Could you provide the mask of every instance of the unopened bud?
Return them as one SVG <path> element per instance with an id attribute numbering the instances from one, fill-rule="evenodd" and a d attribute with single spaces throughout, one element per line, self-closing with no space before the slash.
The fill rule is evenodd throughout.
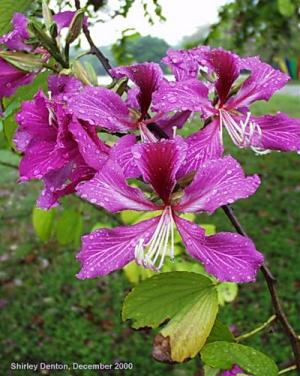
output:
<path id="1" fill-rule="evenodd" d="M 75 60 L 72 64 L 72 71 L 77 78 L 83 83 L 87 85 L 93 85 L 93 83 L 88 71 L 87 70 L 78 60 Z"/>
<path id="2" fill-rule="evenodd" d="M 84 9 L 80 9 L 74 15 L 69 28 L 68 33 L 66 37 L 66 42 L 67 44 L 71 44 L 80 34 L 83 25 L 84 19 L 84 14 L 85 10 Z"/>
<path id="3" fill-rule="evenodd" d="M 42 12 L 45 25 L 47 30 L 50 30 L 50 28 L 53 23 L 52 14 L 50 8 L 49 8 L 46 0 L 42 0 Z"/>

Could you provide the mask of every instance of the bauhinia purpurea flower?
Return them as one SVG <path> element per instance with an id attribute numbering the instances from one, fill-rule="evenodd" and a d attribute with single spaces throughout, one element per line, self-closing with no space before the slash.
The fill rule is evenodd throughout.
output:
<path id="1" fill-rule="evenodd" d="M 223 127 L 227 130 L 234 144 L 241 148 L 251 148 L 258 153 L 263 153 L 269 150 L 290 151 L 300 151 L 300 119 L 291 118 L 282 112 L 274 115 L 253 116 L 249 108 L 252 103 L 259 100 L 269 100 L 273 94 L 287 83 L 289 76 L 263 62 L 257 57 L 248 57 L 242 58 L 231 52 L 221 49 L 211 49 L 207 46 L 186 50 L 177 51 L 169 50 L 168 55 L 163 61 L 171 67 L 177 81 L 163 81 L 153 98 L 154 108 L 158 111 L 184 111 L 199 112 L 201 117 L 205 120 L 204 132 L 200 131 L 191 136 L 198 141 L 202 148 L 202 152 L 210 153 L 211 149 L 218 150 L 221 156 L 223 149 Z M 203 139 L 208 142 L 203 148 Z"/>
<path id="2" fill-rule="evenodd" d="M 250 239 L 237 234 L 222 232 L 212 236 L 205 236 L 203 229 L 196 224 L 180 217 L 180 213 L 194 212 L 192 213 L 204 212 L 213 213 L 218 207 L 252 195 L 260 184 L 259 176 L 245 177 L 240 165 L 231 157 L 206 161 L 197 169 L 191 182 L 183 188 L 179 185 L 186 175 L 184 162 L 187 154 L 187 145 L 180 136 L 172 140 L 163 140 L 153 143 L 141 143 L 133 147 L 133 155 L 144 182 L 152 187 L 154 195 L 152 200 L 146 197 L 139 188 L 129 186 L 119 165 L 112 159 L 108 160 L 102 170 L 96 174 L 94 178 L 77 186 L 77 192 L 83 198 L 96 205 L 100 206 L 113 213 L 124 210 L 151 211 L 161 211 L 158 216 L 131 226 L 124 226 L 111 229 L 101 228 L 83 237 L 81 250 L 78 256 L 82 266 L 78 278 L 90 278 L 104 275 L 121 268 L 134 259 L 142 266 L 156 270 L 160 270 L 167 255 L 172 259 L 174 258 L 174 235 L 175 227 L 179 231 L 188 253 L 194 258 L 202 262 L 207 271 L 222 281 L 249 282 L 255 279 L 256 272 L 263 262 L 263 256 L 258 252 Z"/>

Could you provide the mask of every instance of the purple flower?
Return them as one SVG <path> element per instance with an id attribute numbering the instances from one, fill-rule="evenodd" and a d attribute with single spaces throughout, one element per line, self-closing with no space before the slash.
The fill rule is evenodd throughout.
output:
<path id="1" fill-rule="evenodd" d="M 27 28 L 28 21 L 26 17 L 21 13 L 15 13 L 12 20 L 13 30 L 10 32 L 0 37 L 0 44 L 4 44 L 7 48 L 11 50 L 22 51 L 31 51 L 32 47 L 25 42 L 30 38 Z"/>
<path id="2" fill-rule="evenodd" d="M 0 69 L 1 73 L 0 78 L 0 100 L 4 97 L 8 97 L 14 94 L 18 87 L 29 84 L 36 75 L 19 69 L 4 60 L 4 59 L 0 58 Z"/>
<path id="3" fill-rule="evenodd" d="M 244 370 L 242 369 L 237 365 L 233 365 L 231 369 L 229 370 L 222 371 L 222 372 L 217 375 L 219 376 L 236 376 L 240 374 L 244 374 Z"/>
<path id="4" fill-rule="evenodd" d="M 153 94 L 158 88 L 162 80 L 163 74 L 158 64 L 152 63 L 142 63 L 133 65 L 129 67 L 120 67 L 111 70 L 113 76 L 117 78 L 127 76 L 136 86 L 130 90 L 125 103 L 117 93 L 102 87 L 93 88 L 88 86 L 78 95 L 73 96 L 69 98 L 68 104 L 72 112 L 80 119 L 107 130 L 112 133 L 127 133 L 139 129 L 143 141 L 154 141 L 158 140 L 148 128 L 148 125 L 154 122 L 162 121 L 161 127 L 168 131 L 170 127 L 174 124 L 179 127 L 183 125 L 187 118 L 186 113 L 181 117 L 175 117 L 167 118 L 160 113 L 150 119 L 147 114 L 151 103 Z"/>
<path id="5" fill-rule="evenodd" d="M 164 82 L 154 96 L 153 101 L 155 110 L 164 112 L 188 110 L 201 113 L 202 117 L 211 121 L 207 132 L 211 132 L 214 145 L 222 152 L 222 130 L 224 126 L 235 144 L 241 148 L 249 147 L 259 153 L 269 150 L 294 151 L 300 151 L 300 121 L 289 117 L 282 112 L 275 115 L 253 116 L 249 110 L 249 105 L 258 100 L 269 100 L 275 91 L 283 87 L 289 78 L 286 74 L 274 69 L 269 65 L 260 61 L 258 57 L 241 58 L 230 52 L 220 49 L 205 50 L 198 48 L 189 53 L 186 61 L 182 58 L 179 63 L 174 63 L 174 59 L 179 61 L 179 57 L 188 53 L 183 51 L 169 54 L 166 60 L 170 64 L 178 80 L 177 82 Z M 196 79 L 199 69 L 206 66 L 206 72 L 215 74 L 217 78 L 214 82 L 212 91 L 210 85 Z M 242 83 L 238 85 L 237 80 L 244 71 L 251 72 Z"/>
<path id="6" fill-rule="evenodd" d="M 177 227 L 189 255 L 203 263 L 207 271 L 222 281 L 248 282 L 254 280 L 256 272 L 263 261 L 263 256 L 258 252 L 250 239 L 236 234 L 223 232 L 207 238 L 203 229 L 197 225 L 180 217 L 178 213 L 197 212 L 213 213 L 218 207 L 249 196 L 255 192 L 260 182 L 257 176 L 245 177 L 240 165 L 231 157 L 221 159 L 209 160 L 198 166 L 192 182 L 184 188 L 180 185 L 185 176 L 185 164 L 188 157 L 187 145 L 180 136 L 172 140 L 163 140 L 153 143 L 141 143 L 133 146 L 133 154 L 144 181 L 152 187 L 154 202 L 145 197 L 139 188 L 129 186 L 121 168 L 113 159 L 109 159 L 101 171 L 90 181 L 79 184 L 76 189 L 79 195 L 90 202 L 100 206 L 113 213 L 124 210 L 151 211 L 160 211 L 158 216 L 131 226 L 123 226 L 112 229 L 100 229 L 82 238 L 82 248 L 78 256 L 82 266 L 77 278 L 91 278 L 107 274 L 122 267 L 134 259 L 144 267 L 158 270 L 162 267 L 166 256 L 174 257 L 174 232 Z"/>
<path id="7" fill-rule="evenodd" d="M 50 101 L 42 92 L 38 92 L 33 101 L 27 101 L 22 104 L 21 110 L 16 117 L 19 127 L 15 135 L 15 142 L 18 149 L 24 153 L 20 166 L 20 181 L 26 181 L 30 179 L 43 179 L 45 187 L 38 201 L 39 206 L 47 209 L 56 204 L 60 197 L 73 192 L 77 184 L 82 181 L 93 177 L 96 171 L 101 168 L 109 153 L 109 148 L 98 138 L 95 128 L 79 121 L 67 112 L 59 98 L 65 93 L 59 90 L 61 81 L 65 84 L 65 88 L 71 87 L 65 83 L 69 79 L 56 76 L 49 79 L 49 85 L 57 94 Z M 70 82 L 74 82 L 74 78 L 69 78 Z"/>

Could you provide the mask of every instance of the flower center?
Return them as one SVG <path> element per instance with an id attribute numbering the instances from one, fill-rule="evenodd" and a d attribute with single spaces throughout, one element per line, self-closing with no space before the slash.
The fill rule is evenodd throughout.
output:
<path id="1" fill-rule="evenodd" d="M 158 141 L 156 137 L 154 135 L 148 128 L 146 124 L 142 122 L 139 123 L 139 128 L 142 142 L 156 142 Z"/>
<path id="2" fill-rule="evenodd" d="M 159 271 L 163 265 L 166 255 L 170 255 L 169 256 L 172 261 L 174 258 L 174 220 L 172 214 L 172 210 L 170 206 L 167 206 L 163 211 L 162 215 L 156 228 L 151 238 L 148 243 L 144 244 L 144 239 L 140 238 L 135 248 L 135 259 L 138 264 L 150 269 L 157 271 Z"/>
<path id="3" fill-rule="evenodd" d="M 249 147 L 257 153 L 259 154 L 263 154 L 269 151 L 259 147 L 260 146 L 253 146 L 253 144 L 260 145 L 262 138 L 262 131 L 259 125 L 255 122 L 251 120 L 251 112 L 248 112 L 245 120 L 236 121 L 231 115 L 230 113 L 220 108 L 219 112 L 221 125 L 224 125 L 232 139 L 234 143 L 238 146 L 242 148 Z"/>

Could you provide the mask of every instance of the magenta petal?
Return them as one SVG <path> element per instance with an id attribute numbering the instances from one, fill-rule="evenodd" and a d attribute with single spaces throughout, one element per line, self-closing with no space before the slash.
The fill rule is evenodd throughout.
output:
<path id="1" fill-rule="evenodd" d="M 28 21 L 24 14 L 20 13 L 15 13 L 12 20 L 13 27 L 12 31 L 0 37 L 0 44 L 5 44 L 8 49 L 12 50 L 21 51 L 19 50 L 29 51 L 33 48 L 24 42 L 29 38 L 29 34 L 27 28 Z"/>
<path id="2" fill-rule="evenodd" d="M 70 96 L 68 100 L 69 109 L 80 119 L 88 122 L 92 125 L 96 125 L 103 128 L 107 129 L 112 132 L 125 132 L 129 130 L 134 126 L 132 121 L 129 116 L 129 112 L 127 107 L 123 102 L 119 95 L 108 89 L 100 87 L 95 88 L 87 87 L 79 94 Z"/>
<path id="3" fill-rule="evenodd" d="M 0 58 L 0 69 L 1 73 L 0 78 L 0 99 L 4 97 L 8 97 L 14 94 L 17 88 L 21 86 L 29 84 L 35 76 L 35 74 L 26 72 L 18 69 L 4 60 L 4 59 Z"/>
<path id="4" fill-rule="evenodd" d="M 37 202 L 38 206 L 44 209 L 48 209 L 58 204 L 58 200 L 62 197 L 70 194 L 75 192 L 75 189 L 78 184 L 83 181 L 90 180 L 95 174 L 95 170 L 91 168 L 87 165 L 79 154 L 78 154 L 74 160 L 66 164 L 63 168 L 52 171 L 46 174 L 43 179 L 45 186 Z"/>
<path id="5" fill-rule="evenodd" d="M 55 141 L 57 132 L 56 129 L 49 124 L 49 113 L 47 104 L 47 100 L 45 96 L 42 92 L 38 92 L 35 96 L 33 101 L 26 101 L 22 103 L 21 111 L 16 115 L 16 120 L 19 126 L 15 134 L 14 141 L 19 151 L 25 151 L 26 148 L 29 142 L 32 138 L 37 139 L 51 141 Z"/>
<path id="6" fill-rule="evenodd" d="M 63 11 L 53 15 L 53 19 L 56 24 L 57 24 L 59 32 L 60 31 L 65 27 L 69 27 L 73 18 L 75 14 L 75 11 Z M 85 15 L 84 20 L 84 24 L 87 25 L 87 18 Z"/>
<path id="7" fill-rule="evenodd" d="M 29 179 L 39 179 L 43 176 L 48 172 L 52 170 L 58 169 L 64 166 L 66 162 L 64 156 L 63 151 L 55 147 L 55 143 L 51 142 L 36 140 L 38 141 L 32 141 L 28 146 L 26 150 L 25 156 L 21 160 L 19 168 L 21 181 L 25 181 Z"/>
<path id="8" fill-rule="evenodd" d="M 140 177 L 141 173 L 137 166 L 132 152 L 132 148 L 136 143 L 136 135 L 127 135 L 120 138 L 112 148 L 111 150 L 110 157 L 118 163 L 122 170 L 125 178 L 133 178 Z"/>
<path id="9" fill-rule="evenodd" d="M 199 68 L 202 64 L 205 52 L 208 52 L 210 48 L 206 46 L 202 46 L 187 50 L 178 50 L 168 49 L 166 57 L 161 60 L 170 67 L 177 81 L 187 80 L 193 78 L 197 78 Z"/>
<path id="10" fill-rule="evenodd" d="M 257 251 L 251 239 L 237 234 L 223 232 L 209 237 L 204 237 L 204 230 L 193 223 L 176 216 L 175 219 L 177 227 L 185 245 L 188 253 L 194 258 L 202 262 L 207 272 L 213 275 L 221 281 L 235 282 L 242 283 L 254 281 L 257 271 L 264 261 L 262 254 Z"/>
<path id="11" fill-rule="evenodd" d="M 44 183 L 45 187 L 41 193 L 37 202 L 38 206 L 43 209 L 49 209 L 52 207 L 57 205 L 57 201 L 58 197 L 57 198 L 56 191 L 62 189 L 66 181 L 70 175 L 73 167 L 72 163 L 69 163 L 61 168 L 50 172 L 44 176 Z"/>
<path id="12" fill-rule="evenodd" d="M 259 117 L 251 116 L 251 120 L 259 126 L 261 130 L 262 136 L 260 137 L 256 131 L 256 136 L 251 144 L 253 146 L 259 147 L 263 149 L 277 150 L 282 151 L 300 151 L 300 120 L 295 118 L 289 118 L 286 114 L 282 113 L 278 113 L 275 115 L 268 115 Z"/>
<path id="13" fill-rule="evenodd" d="M 219 121 L 217 120 L 209 124 L 199 131 L 190 136 L 186 138 L 187 146 L 188 144 L 186 158 L 182 166 L 179 171 L 177 176 L 183 176 L 193 171 L 197 171 L 204 162 L 209 159 L 217 159 L 223 156 L 223 147 L 220 134 L 220 130 Z"/>
<path id="14" fill-rule="evenodd" d="M 175 126 L 177 129 L 181 129 L 187 121 L 191 115 L 191 111 L 181 111 L 183 112 L 178 112 L 173 115 L 170 116 L 166 116 L 160 120 L 155 121 L 156 124 L 171 138 L 173 134 L 173 130 Z"/>
<path id="15" fill-rule="evenodd" d="M 127 96 L 125 102 L 127 106 L 131 109 L 136 109 L 134 110 L 140 111 L 140 106 L 137 98 L 140 92 L 139 88 L 135 86 L 135 87 L 129 89 L 127 93 Z"/>
<path id="16" fill-rule="evenodd" d="M 79 151 L 86 163 L 91 167 L 97 171 L 103 167 L 104 163 L 108 157 L 109 150 L 103 142 L 99 138 L 96 144 L 90 135 L 78 121 L 74 117 L 69 125 L 69 129 L 78 145 Z M 93 132 L 93 130 L 91 128 L 90 132 Z"/>
<path id="17" fill-rule="evenodd" d="M 186 155 L 186 145 L 182 138 L 178 137 L 172 140 L 165 140 L 163 139 L 157 142 L 140 144 L 136 145 L 133 149 L 133 153 L 136 163 L 143 175 L 145 181 L 150 183 L 161 199 L 166 203 L 168 203 L 170 195 L 176 183 L 176 174 Z"/>
<path id="18" fill-rule="evenodd" d="M 251 71 L 250 75 L 242 85 L 239 91 L 234 97 L 230 98 L 226 105 L 227 108 L 237 108 L 247 106 L 253 102 L 259 100 L 269 100 L 274 93 L 276 91 L 282 88 L 290 78 L 287 74 L 275 69 L 268 64 L 261 62 L 258 57 L 250 57 L 241 59 L 241 69 L 246 69 Z"/>
<path id="19" fill-rule="evenodd" d="M 81 81 L 77 79 L 73 76 L 63 75 L 51 75 L 48 79 L 48 88 L 51 93 L 52 96 L 55 96 L 63 94 L 75 94 L 80 92 L 83 88 L 84 87 Z"/>
<path id="20" fill-rule="evenodd" d="M 224 371 L 217 375 L 220 376 L 236 376 L 240 374 L 244 374 L 244 370 L 242 369 L 237 365 L 233 365 L 231 369 L 227 370 Z"/>
<path id="21" fill-rule="evenodd" d="M 96 174 L 94 178 L 87 182 L 79 184 L 76 191 L 82 198 L 87 200 L 92 203 L 100 206 L 111 212 L 116 212 L 127 209 L 140 211 L 149 210 L 155 210 L 158 208 L 145 197 L 140 189 L 129 186 L 126 181 L 120 166 L 112 160 L 108 160 L 106 164 L 101 171 Z"/>
<path id="22" fill-rule="evenodd" d="M 139 91 L 136 98 L 139 104 L 142 116 L 143 117 L 146 115 L 151 103 L 152 96 L 153 92 L 157 90 L 161 81 L 163 77 L 163 73 L 159 65 L 155 63 L 149 63 L 145 62 L 147 63 L 135 64 L 131 66 L 123 67 L 118 67 L 111 70 L 112 75 L 117 78 L 120 78 L 125 76 L 135 83 L 139 89 Z"/>
<path id="23" fill-rule="evenodd" d="M 105 275 L 115 270 L 120 269 L 134 259 L 134 249 L 140 239 L 143 238 L 146 243 L 149 241 L 158 223 L 160 217 L 156 217 L 149 220 L 144 221 L 134 225 L 128 226 L 123 226 L 112 229 L 99 229 L 88 235 L 82 236 L 82 247 L 77 257 L 81 264 L 81 269 L 77 276 L 79 279 L 92 278 L 99 276 Z"/>
<path id="24" fill-rule="evenodd" d="M 215 84 L 215 87 L 219 97 L 221 106 L 225 101 L 235 80 L 238 78 L 240 72 L 239 61 L 240 60 L 238 56 L 228 51 L 221 49 L 214 49 L 206 54 L 207 62 L 211 70 L 217 74 L 218 78 Z"/>
<path id="25" fill-rule="evenodd" d="M 194 111 L 202 113 L 206 116 L 212 114 L 214 111 L 208 98 L 208 88 L 201 82 L 194 79 L 176 82 L 170 82 L 164 81 L 161 85 L 158 91 L 153 94 L 153 108 L 159 112 L 182 111 Z"/>
<path id="26" fill-rule="evenodd" d="M 242 198 L 246 198 L 253 194 L 257 189 L 260 183 L 260 178 L 256 175 L 249 177 L 245 177 L 242 167 L 232 157 L 228 156 L 221 159 L 211 160 L 206 161 L 199 169 L 193 181 L 184 191 L 184 195 L 179 204 L 177 205 L 176 210 L 187 212 L 205 211 L 211 213 L 221 206 L 235 201 Z"/>

